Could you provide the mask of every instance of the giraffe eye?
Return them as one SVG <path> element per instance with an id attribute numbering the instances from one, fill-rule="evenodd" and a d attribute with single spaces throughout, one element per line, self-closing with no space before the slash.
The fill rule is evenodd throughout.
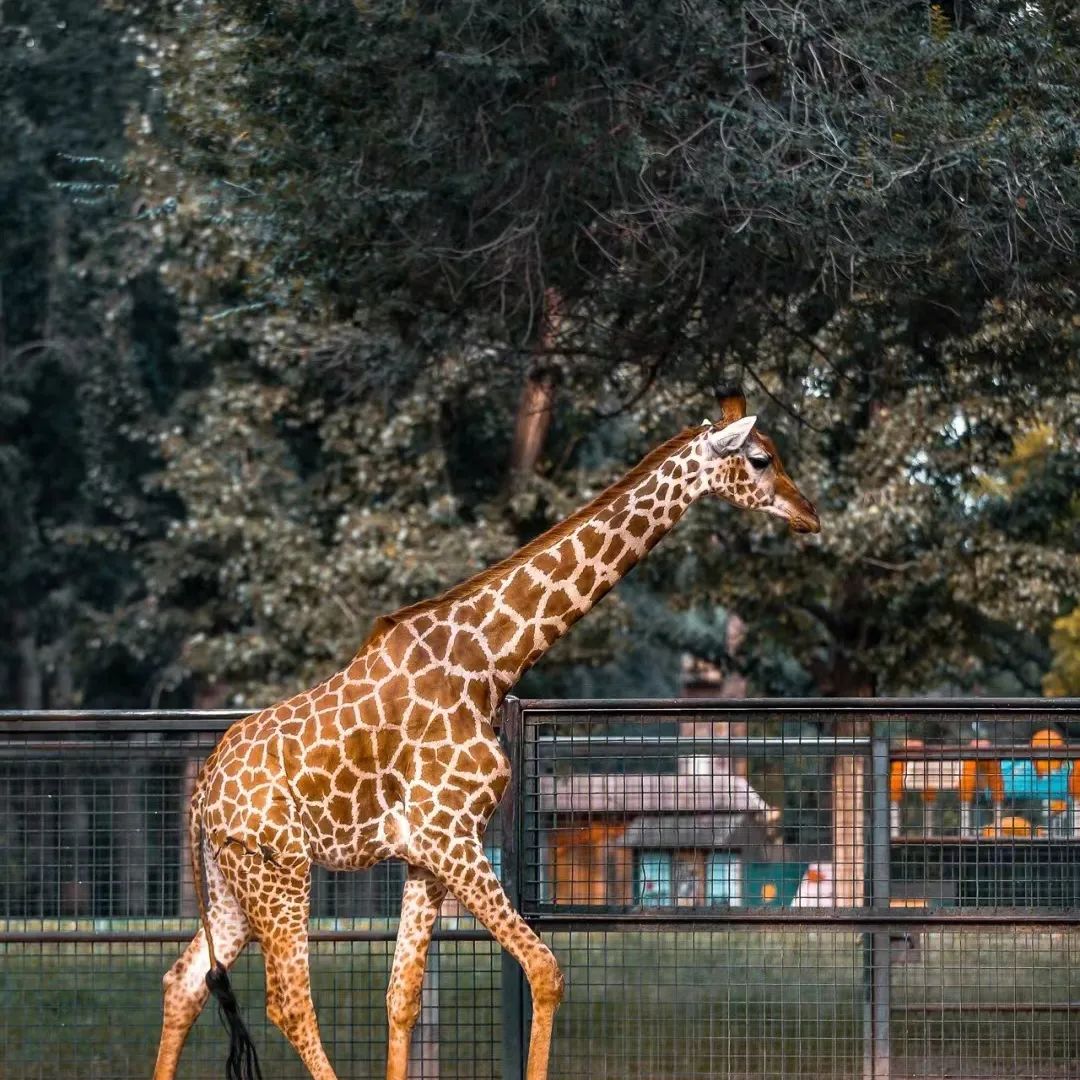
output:
<path id="1" fill-rule="evenodd" d="M 771 461 L 771 457 L 767 455 L 759 453 L 753 453 L 748 456 L 748 460 L 751 465 L 757 469 L 762 470 L 768 466 Z"/>

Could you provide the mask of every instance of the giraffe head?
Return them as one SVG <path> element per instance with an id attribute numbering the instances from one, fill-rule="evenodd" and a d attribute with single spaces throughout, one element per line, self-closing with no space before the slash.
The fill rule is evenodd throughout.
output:
<path id="1" fill-rule="evenodd" d="M 758 510 L 786 520 L 794 533 L 816 533 L 821 529 L 816 509 L 798 490 L 784 469 L 775 445 L 769 437 L 755 428 L 756 416 L 746 416 L 745 399 L 741 393 L 732 393 L 721 398 L 722 418 L 718 424 L 709 423 L 704 432 L 710 491 L 740 508 Z"/>

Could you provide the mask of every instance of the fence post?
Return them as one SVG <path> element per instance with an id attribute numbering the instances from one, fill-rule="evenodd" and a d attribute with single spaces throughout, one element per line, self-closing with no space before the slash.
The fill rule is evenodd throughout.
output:
<path id="1" fill-rule="evenodd" d="M 516 696 L 507 696 L 500 708 L 500 736 L 511 763 L 511 778 L 502 801 L 503 886 L 512 906 L 520 912 L 523 866 L 523 800 L 524 734 L 521 703 Z M 502 1080 L 523 1080 L 527 1038 L 525 981 L 522 969 L 509 953 L 503 950 L 501 965 Z"/>
<path id="2" fill-rule="evenodd" d="M 890 932 L 886 929 L 877 927 L 864 933 L 864 1080 L 891 1080 L 890 1032 L 891 954 Z M 873 736 L 871 742 L 870 811 L 870 855 L 868 900 L 872 909 L 887 919 L 889 910 L 890 880 L 889 742 L 887 737 Z"/>

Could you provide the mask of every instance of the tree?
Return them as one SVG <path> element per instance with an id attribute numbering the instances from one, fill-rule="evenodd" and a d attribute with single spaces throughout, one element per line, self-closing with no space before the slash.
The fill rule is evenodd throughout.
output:
<path id="1" fill-rule="evenodd" d="M 708 411 L 717 380 L 738 377 L 765 406 L 764 422 L 793 441 L 798 478 L 821 493 L 828 525 L 820 547 L 796 548 L 761 526 L 710 549 L 717 517 L 699 513 L 639 574 L 640 594 L 727 604 L 748 620 L 757 646 L 745 652 L 756 676 L 762 690 L 809 684 L 834 694 L 978 684 L 999 670 L 1036 689 L 1048 625 L 1075 587 L 1063 535 L 1038 533 L 1059 511 L 1036 499 L 1028 527 L 1012 520 L 1019 504 L 982 487 L 1029 421 L 1056 417 L 1063 468 L 1076 454 L 1067 423 L 1074 378 L 1070 238 L 1076 215 L 1073 124 L 1078 18 L 1068 6 L 905 7 L 885 24 L 826 1 L 806 9 L 564 8 L 355 6 L 327 0 L 314 4 L 172 5 L 148 56 L 160 70 L 170 127 L 139 138 L 131 163 L 169 237 L 169 282 L 183 307 L 186 353 L 205 365 L 210 388 L 192 393 L 160 484 L 188 509 L 152 566 L 155 612 L 174 611 L 190 642 L 176 678 L 219 676 L 249 695 L 272 692 L 338 660 L 371 615 L 452 582 L 568 511 L 654 440 Z M 545 359 L 557 375 L 540 396 L 551 425 L 531 479 L 510 486 L 511 422 L 523 384 Z M 631 596 L 555 652 L 550 662 L 609 659 L 621 643 L 604 632 L 633 619 Z M 695 641 L 694 612 L 658 621 L 671 648 Z M 337 589 L 336 614 L 312 610 L 322 584 Z M 545 289 L 557 296 L 557 328 L 539 304 Z M 1026 591 L 1007 609 L 1005 583 L 1021 579 Z"/>
<path id="2" fill-rule="evenodd" d="M 1080 606 L 1069 614 L 1062 616 L 1054 622 L 1050 638 L 1050 644 L 1054 654 L 1052 666 L 1044 680 L 1044 691 L 1051 696 L 1080 696 Z"/>
<path id="3" fill-rule="evenodd" d="M 134 422 L 159 408 L 167 397 L 172 308 L 147 263 L 145 245 L 118 197 L 126 111 L 141 101 L 147 86 L 122 38 L 123 23 L 115 16 L 73 0 L 8 4 L 0 30 L 0 415 L 0 582 L 6 600 L 0 621 L 5 662 L 0 663 L 0 694 L 20 707 L 70 706 L 99 692 L 115 703 L 127 693 L 111 683 L 130 679 L 132 700 L 140 700 L 157 657 L 144 640 L 141 655 L 116 653 L 105 644 L 101 630 L 139 589 L 130 548 L 157 528 L 162 508 L 142 499 L 139 478 L 152 456 L 131 429 Z"/>

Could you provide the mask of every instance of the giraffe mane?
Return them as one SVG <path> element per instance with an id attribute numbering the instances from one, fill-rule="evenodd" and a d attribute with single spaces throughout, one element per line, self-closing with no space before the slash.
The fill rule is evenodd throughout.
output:
<path id="1" fill-rule="evenodd" d="M 593 517 L 603 508 L 634 488 L 643 477 L 657 468 L 660 463 L 688 444 L 704 430 L 704 425 L 686 429 L 652 450 L 632 469 L 568 517 L 554 525 L 499 562 L 457 584 L 438 596 L 405 606 L 389 615 L 379 616 L 374 622 L 365 647 L 402 621 L 471 595 L 529 560 L 541 551 L 569 535 Z"/>

